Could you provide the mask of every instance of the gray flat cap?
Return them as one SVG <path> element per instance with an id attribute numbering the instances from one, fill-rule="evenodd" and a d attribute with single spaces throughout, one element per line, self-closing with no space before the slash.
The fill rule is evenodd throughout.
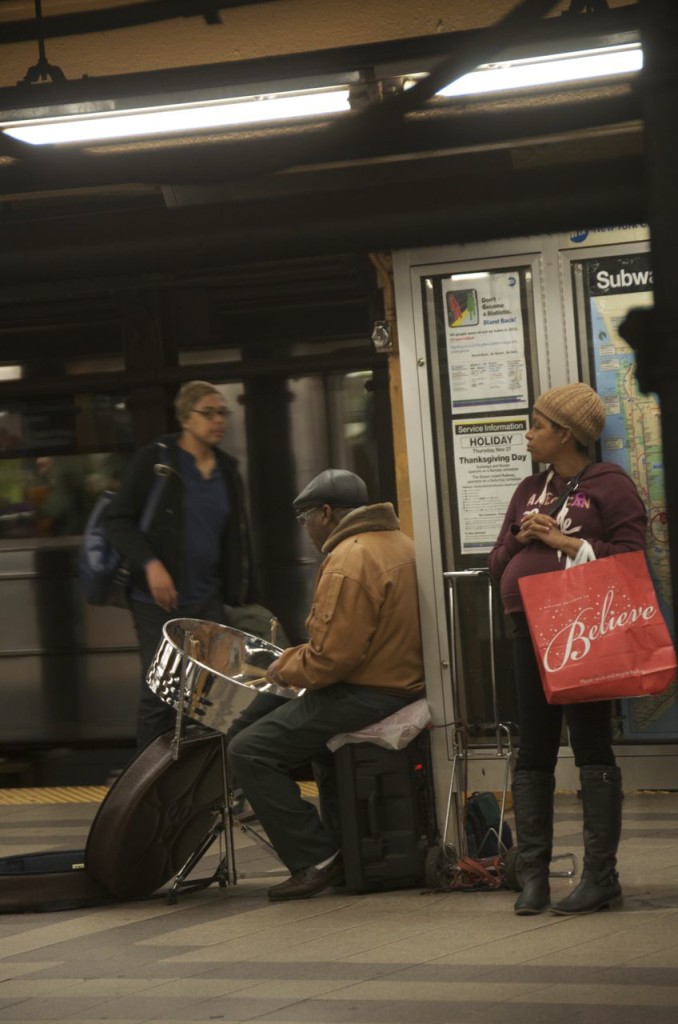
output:
<path id="1" fill-rule="evenodd" d="M 341 469 L 327 469 L 312 479 L 308 485 L 297 495 L 293 502 L 293 508 L 297 511 L 327 504 L 333 507 L 344 508 L 355 508 L 366 504 L 368 500 L 367 487 L 363 480 L 354 473 Z"/>

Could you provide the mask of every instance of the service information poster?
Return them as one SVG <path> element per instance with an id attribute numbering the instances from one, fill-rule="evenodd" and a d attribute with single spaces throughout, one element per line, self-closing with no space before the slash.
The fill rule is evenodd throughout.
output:
<path id="1" fill-rule="evenodd" d="M 524 332 L 520 293 L 520 271 L 453 275 L 442 281 L 442 285 L 452 409 L 453 413 L 460 413 L 523 408 L 529 405 Z"/>
<path id="2" fill-rule="evenodd" d="M 526 440 L 528 416 L 466 419 L 453 421 L 453 444 L 462 554 L 477 554 L 490 551 L 496 540 L 509 502 L 519 482 L 532 471 Z"/>

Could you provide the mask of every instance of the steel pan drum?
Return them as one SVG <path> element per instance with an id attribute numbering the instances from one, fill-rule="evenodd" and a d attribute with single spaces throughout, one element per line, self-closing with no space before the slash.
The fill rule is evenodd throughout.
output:
<path id="1" fill-rule="evenodd" d="M 181 692 L 182 666 L 185 656 L 184 715 L 208 728 L 226 733 L 234 720 L 246 708 L 258 692 L 289 699 L 299 697 L 303 691 L 281 687 L 265 680 L 266 669 L 282 652 L 280 648 L 258 637 L 221 624 L 190 618 L 179 618 L 168 621 L 163 628 L 163 635 L 146 678 L 148 686 L 162 701 L 178 710 Z"/>

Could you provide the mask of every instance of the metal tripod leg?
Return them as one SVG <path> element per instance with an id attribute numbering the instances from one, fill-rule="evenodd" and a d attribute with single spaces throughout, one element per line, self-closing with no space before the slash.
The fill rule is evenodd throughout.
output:
<path id="1" fill-rule="evenodd" d="M 220 759 L 222 799 L 214 809 L 214 816 L 212 824 L 193 852 L 179 870 L 167 894 L 169 903 L 175 903 L 180 892 L 195 891 L 217 882 L 222 887 L 228 884 L 235 885 L 237 881 L 235 866 L 235 853 L 233 837 L 232 800 L 229 783 L 225 736 L 220 740 Z M 185 728 L 186 711 L 192 696 L 192 686 L 188 683 L 186 670 L 193 640 L 193 633 L 188 629 L 184 634 L 184 638 L 180 673 L 176 723 L 171 748 L 174 760 L 178 760 L 185 745 L 195 742 L 203 742 L 213 737 L 207 735 L 191 739 L 186 739 Z M 188 880 L 189 875 L 217 840 L 221 839 L 225 834 L 225 844 L 219 864 L 214 873 L 207 878 Z"/>
<path id="2" fill-rule="evenodd" d="M 222 858 L 215 872 L 207 878 L 196 879 L 191 881 L 187 880 L 191 872 L 225 830 L 226 829 L 219 813 L 212 826 L 193 853 L 181 868 L 167 894 L 168 903 L 175 904 L 180 892 L 190 892 L 205 888 L 217 881 L 222 887 L 230 882 L 228 858 Z"/>
<path id="3" fill-rule="evenodd" d="M 220 758 L 222 798 L 214 810 L 214 817 L 210 827 L 179 871 L 167 893 L 169 904 L 176 903 L 179 894 L 206 888 L 216 882 L 222 887 L 237 884 L 238 878 L 235 855 L 234 831 L 236 827 L 279 861 L 277 854 L 270 842 L 248 824 L 239 822 L 233 816 L 233 793 L 230 787 L 226 746 L 226 737 L 222 735 L 220 745 Z M 188 629 L 184 635 L 175 730 L 171 745 L 172 755 L 176 761 L 185 745 L 212 739 L 209 734 L 188 739 L 184 728 L 192 695 L 192 686 L 188 683 L 186 670 L 193 640 L 193 633 Z M 209 877 L 189 880 L 191 873 L 217 840 L 222 841 L 223 836 L 222 855 L 215 871 Z M 266 877 L 290 874 L 286 869 L 281 868 L 263 872 L 241 873 L 240 877 Z M 272 619 L 272 632 L 275 627 Z"/>
<path id="4" fill-rule="evenodd" d="M 169 904 L 176 903 L 179 892 L 189 892 L 204 888 L 216 882 L 222 887 L 228 884 L 235 885 L 237 881 L 235 866 L 235 854 L 233 838 L 233 824 L 231 812 L 225 737 L 222 737 L 220 743 L 220 760 L 223 801 L 214 810 L 214 818 L 212 824 L 195 849 L 176 875 L 175 879 L 167 894 Z M 225 845 L 218 866 L 210 877 L 188 881 L 190 874 L 216 841 L 220 839 L 225 834 Z"/>
<path id="5" fill-rule="evenodd" d="M 234 833 L 236 828 L 255 842 L 278 860 L 278 856 L 271 843 L 249 824 L 238 822 L 232 815 L 232 792 L 228 784 L 228 773 L 224 738 L 221 747 L 223 774 L 224 804 L 216 809 L 213 823 L 192 854 L 181 868 L 167 894 L 169 904 L 176 903 L 178 895 L 182 892 L 190 892 L 209 887 L 212 883 L 218 883 L 220 887 L 237 884 L 238 879 L 257 877 L 267 877 L 286 876 L 290 873 L 284 868 L 274 868 L 267 871 L 257 870 L 253 872 L 236 872 Z M 199 879 L 189 880 L 189 875 L 217 840 L 221 840 L 221 836 L 225 837 L 225 847 L 218 866 L 211 876 Z"/>
<path id="6" fill-rule="evenodd" d="M 236 829 L 246 835 L 278 860 L 277 855 L 271 843 L 249 824 L 239 822 L 233 816 L 233 795 L 229 782 L 225 736 L 221 738 L 220 748 L 223 801 L 215 808 L 213 822 L 193 852 L 178 872 L 172 885 L 167 892 L 168 903 L 175 904 L 180 893 L 191 892 L 206 888 L 215 883 L 221 887 L 237 884 L 238 878 L 257 877 L 286 876 L 289 872 L 282 868 L 265 871 L 258 870 L 252 873 L 236 872 L 234 833 Z M 224 846 L 218 866 L 211 876 L 190 880 L 191 873 L 217 840 L 223 841 Z M 191 739 L 183 742 L 197 742 Z"/>

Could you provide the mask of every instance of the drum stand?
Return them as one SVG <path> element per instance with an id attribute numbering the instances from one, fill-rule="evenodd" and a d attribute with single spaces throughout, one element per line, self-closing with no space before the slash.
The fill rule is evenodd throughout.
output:
<path id="1" fill-rule="evenodd" d="M 212 824 L 195 849 L 180 869 L 167 893 L 167 900 L 170 905 L 175 904 L 181 893 L 198 891 L 216 883 L 222 888 L 228 885 L 236 885 L 239 878 L 287 876 L 288 870 L 280 868 L 250 874 L 236 871 L 234 834 L 236 828 L 253 840 L 279 861 L 278 857 L 271 843 L 249 824 L 237 820 L 233 813 L 233 791 L 230 785 L 226 745 L 226 737 L 222 735 L 219 742 L 220 749 L 221 799 L 214 809 L 214 818 Z M 203 735 L 187 737 L 185 727 L 185 708 L 192 698 L 192 686 L 187 682 L 186 669 L 192 638 L 191 631 L 186 631 L 184 638 L 175 729 L 171 747 L 173 760 L 178 760 L 185 746 L 200 742 L 213 741 L 218 734 L 213 730 L 205 730 Z M 208 877 L 193 879 L 188 877 L 218 839 L 220 843 L 220 859 L 216 870 Z"/>

